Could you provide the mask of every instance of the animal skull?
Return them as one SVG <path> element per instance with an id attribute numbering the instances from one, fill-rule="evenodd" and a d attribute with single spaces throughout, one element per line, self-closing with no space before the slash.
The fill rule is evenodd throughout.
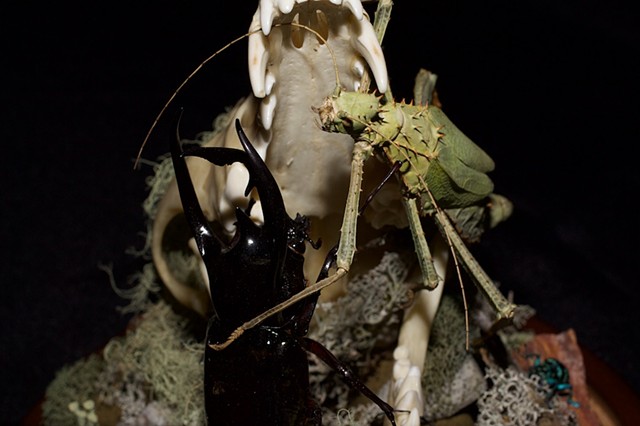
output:
<path id="1" fill-rule="evenodd" d="M 250 26 L 250 31 L 262 29 L 249 36 L 248 60 L 252 94 L 240 101 L 229 114 L 229 125 L 238 118 L 257 150 L 264 159 L 280 187 L 289 215 L 302 214 L 311 218 L 313 235 L 322 237 L 324 243 L 322 249 L 309 251 L 305 261 L 305 276 L 315 276 L 330 247 L 337 241 L 348 187 L 353 140 L 348 136 L 320 131 L 312 107 L 317 105 L 336 88 L 336 70 L 342 86 L 349 90 L 357 89 L 363 74 L 367 69 L 373 74 L 378 90 L 384 93 L 388 84 L 385 60 L 371 24 L 359 0 L 261 0 Z M 182 209 L 175 181 L 168 188 L 159 205 L 152 231 L 152 255 L 160 277 L 169 291 L 178 302 L 205 317 L 209 306 L 208 285 L 194 286 L 177 277 L 168 260 L 168 246 L 183 245 L 178 249 L 186 251 L 188 230 L 181 225 Z M 248 180 L 248 172 L 240 163 L 224 168 L 213 168 L 206 162 L 189 158 L 188 166 L 201 207 L 208 220 L 217 222 L 232 236 L 234 229 L 234 207 L 249 202 L 243 193 Z M 204 144 L 241 149 L 233 125 L 229 126 Z M 306 25 L 321 35 L 322 39 L 304 28 L 284 24 L 292 22 Z M 261 221 L 259 200 L 252 210 L 257 221 Z M 172 232 L 181 230 L 180 237 Z"/>

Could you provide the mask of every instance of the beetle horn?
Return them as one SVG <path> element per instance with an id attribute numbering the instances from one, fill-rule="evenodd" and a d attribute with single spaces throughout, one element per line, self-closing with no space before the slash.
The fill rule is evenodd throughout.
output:
<path id="1" fill-rule="evenodd" d="M 288 215 L 286 211 L 282 195 L 275 179 L 260 156 L 251 143 L 244 132 L 240 123 L 240 120 L 236 119 L 235 124 L 237 133 L 240 141 L 248 157 L 248 161 L 245 165 L 249 171 L 250 179 L 245 194 L 248 195 L 252 187 L 256 187 L 261 198 L 269 201 L 261 203 L 265 220 L 265 226 L 276 231 L 274 234 L 278 235 L 286 232 Z"/>
<path id="2" fill-rule="evenodd" d="M 275 299 L 279 294 L 274 288 L 281 276 L 287 249 L 287 237 L 292 221 L 286 212 L 283 199 L 275 179 L 236 121 L 236 129 L 244 150 L 218 147 L 198 147 L 182 151 L 177 140 L 172 142 L 172 156 L 179 191 L 186 217 L 207 270 L 214 310 L 219 317 L 231 321 L 245 321 L 279 301 Z M 188 156 L 200 157 L 220 167 L 239 162 L 249 170 L 249 182 L 245 191 L 247 195 L 255 187 L 260 197 L 264 216 L 264 226 L 258 226 L 250 219 L 248 209 L 236 208 L 236 232 L 229 244 L 221 239 L 211 228 L 201 209 L 184 159 Z M 254 295 L 249 299 L 229 283 L 251 283 L 255 281 L 257 285 L 245 290 Z M 234 308 L 239 303 L 245 303 L 246 312 L 239 312 Z"/>
<path id="3" fill-rule="evenodd" d="M 178 187 L 186 218 L 189 225 L 195 238 L 198 249 L 206 264 L 209 259 L 213 256 L 218 256 L 221 252 L 223 243 L 212 230 L 202 211 L 193 186 L 185 160 L 185 154 L 182 150 L 180 143 L 179 129 L 180 119 L 182 114 L 182 110 L 176 123 L 176 137 L 171 139 L 170 148 Z"/>

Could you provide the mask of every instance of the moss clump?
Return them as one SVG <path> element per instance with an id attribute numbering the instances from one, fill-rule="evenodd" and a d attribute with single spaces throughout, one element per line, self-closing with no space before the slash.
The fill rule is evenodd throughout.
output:
<path id="1" fill-rule="evenodd" d="M 92 355 L 71 365 L 66 366 L 58 371 L 54 379 L 46 389 L 45 400 L 42 406 L 44 423 L 48 425 L 73 425 L 78 423 L 78 417 L 70 407 L 71 404 L 92 400 L 97 396 L 96 384 L 105 368 L 104 359 L 98 355 Z"/>
<path id="2" fill-rule="evenodd" d="M 95 411 L 101 424 L 111 424 L 104 418 L 115 417 L 113 421 L 120 424 L 204 425 L 203 374 L 202 356 L 204 352 L 204 344 L 195 340 L 189 332 L 190 326 L 187 319 L 177 314 L 164 301 L 151 306 L 144 315 L 136 318 L 125 336 L 113 338 L 107 345 L 101 355 L 93 355 L 61 370 L 48 388 L 43 408 L 45 425 L 75 424 L 74 413 L 68 410 L 69 402 L 93 400 L 96 406 Z"/>
<path id="3" fill-rule="evenodd" d="M 432 420 L 449 417 L 476 400 L 486 387 L 482 373 L 471 355 L 467 353 L 465 346 L 466 336 L 464 309 L 459 299 L 449 295 L 444 295 L 435 317 L 429 340 L 429 345 L 424 367 L 422 380 L 425 399 L 425 416 L 428 420 Z M 476 333 L 478 328 L 473 328 L 470 333 Z"/>

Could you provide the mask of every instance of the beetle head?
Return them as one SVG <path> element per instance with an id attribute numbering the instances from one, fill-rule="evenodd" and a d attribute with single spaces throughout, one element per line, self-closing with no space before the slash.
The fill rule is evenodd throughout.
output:
<path id="1" fill-rule="evenodd" d="M 294 221 L 288 215 L 277 183 L 265 164 L 244 133 L 237 120 L 236 129 L 244 151 L 228 148 L 206 148 L 200 147 L 183 152 L 177 138 L 171 143 L 171 152 L 180 195 L 187 221 L 194 237 L 200 254 L 206 266 L 214 312 L 221 321 L 233 327 L 251 318 L 303 288 L 305 284 L 302 270 L 304 249 L 309 225 L 307 217 L 298 215 Z M 249 181 L 245 191 L 247 196 L 254 187 L 259 195 L 265 223 L 260 227 L 249 218 L 252 202 L 246 210 L 236 207 L 236 231 L 231 240 L 227 241 L 216 233 L 202 212 L 191 181 L 185 160 L 185 156 L 195 156 L 205 159 L 218 166 L 223 166 L 238 162 L 242 163 L 249 172 Z"/>

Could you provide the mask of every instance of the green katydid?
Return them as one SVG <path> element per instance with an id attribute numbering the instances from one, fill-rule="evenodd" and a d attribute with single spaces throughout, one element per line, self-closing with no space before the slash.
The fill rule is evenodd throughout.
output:
<path id="1" fill-rule="evenodd" d="M 308 287 L 298 294 L 238 328 L 226 342 L 213 346 L 215 350 L 224 348 L 244 332 L 275 313 L 337 281 L 348 273 L 355 250 L 355 236 L 363 164 L 372 153 L 381 154 L 391 161 L 404 161 L 398 173 L 403 178 L 404 194 L 403 201 L 413 236 L 426 288 L 433 288 L 438 282 L 420 220 L 421 215 L 432 215 L 452 250 L 459 276 L 458 257 L 497 311 L 499 324 L 513 317 L 515 307 L 504 298 L 465 246 L 449 217 L 475 219 L 488 211 L 490 215 L 499 216 L 500 208 L 487 209 L 486 200 L 492 199 L 494 206 L 508 206 L 508 201 L 491 193 L 493 185 L 485 173 L 493 169 L 493 161 L 479 148 L 459 131 L 436 106 L 425 106 L 431 93 L 434 80 L 420 75 L 416 87 L 416 106 L 393 102 L 389 89 L 384 98 L 364 93 L 368 87 L 366 73 L 359 92 L 346 92 L 338 89 L 320 109 L 325 130 L 348 133 L 355 137 L 349 195 L 346 205 L 337 262 L 337 272 L 329 278 Z M 380 40 L 390 17 L 391 1 L 380 1 L 374 27 Z M 463 226 L 463 231 L 475 232 L 477 225 Z M 316 32 L 302 25 L 291 23 L 312 32 Z"/>
<path id="2" fill-rule="evenodd" d="M 451 209 L 460 217 L 479 213 L 489 202 L 493 204 L 489 212 L 494 223 L 500 221 L 505 209 L 509 209 L 506 199 L 493 193 L 493 184 L 486 174 L 493 169 L 493 160 L 455 127 L 442 111 L 435 106 L 414 105 L 385 101 L 383 97 L 370 94 L 337 90 L 318 110 L 323 128 L 328 131 L 352 134 L 356 142 L 354 147 L 349 195 L 343 223 L 337 261 L 338 267 L 348 270 L 354 256 L 358 205 L 364 163 L 373 153 L 385 159 L 391 164 L 401 160 L 403 164 L 397 172 L 403 186 L 403 203 L 407 214 L 426 288 L 433 289 L 438 282 L 420 220 L 421 216 L 432 215 L 445 238 L 454 251 L 454 260 L 459 259 L 497 312 L 498 321 L 511 320 L 515 307 L 498 290 L 467 248 L 444 208 Z"/>
<path id="3" fill-rule="evenodd" d="M 424 287 L 434 289 L 439 281 L 420 220 L 420 216 L 433 216 L 438 227 L 451 248 L 459 279 L 458 257 L 497 314 L 496 327 L 509 322 L 513 317 L 516 307 L 502 295 L 468 249 L 452 223 L 451 218 L 463 234 L 471 235 L 478 231 L 478 218 L 487 213 L 490 228 L 510 215 L 511 204 L 506 198 L 493 193 L 493 183 L 486 174 L 494 169 L 493 160 L 479 147 L 463 134 L 432 101 L 436 76 L 422 69 L 416 78 L 414 93 L 415 104 L 397 103 L 393 99 L 389 88 L 383 97 L 366 92 L 369 84 L 364 80 L 358 92 L 343 91 L 338 83 L 335 93 L 327 98 L 318 110 L 323 130 L 349 134 L 355 139 L 349 195 L 343 221 L 337 259 L 338 268 L 348 270 L 354 256 L 359 194 L 361 186 L 364 162 L 373 154 L 393 164 L 399 161 L 403 163 L 397 172 L 403 188 L 403 204 L 407 215 L 423 277 Z M 392 0 L 381 0 L 378 6 L 374 27 L 381 43 L 390 16 Z"/>
<path id="4" fill-rule="evenodd" d="M 401 161 L 402 165 L 394 170 L 401 178 L 404 190 L 403 202 L 407 215 L 426 289 L 434 289 L 439 281 L 420 220 L 423 215 L 433 215 L 442 234 L 451 248 L 459 280 L 461 280 L 458 258 L 498 314 L 494 329 L 508 324 L 514 315 L 516 306 L 503 296 L 467 248 L 450 218 L 454 218 L 459 229 L 466 234 L 477 233 L 484 214 L 488 214 L 488 226 L 492 226 L 509 216 L 510 202 L 503 197 L 492 193 L 493 184 L 485 173 L 493 170 L 493 162 L 490 157 L 454 126 L 438 107 L 423 105 L 422 93 L 431 93 L 432 79 L 422 71 L 418 76 L 415 93 L 418 105 L 382 101 L 383 97 L 365 93 L 336 90 L 318 110 L 323 128 L 328 131 L 347 133 L 355 138 L 350 182 L 337 256 L 337 273 L 308 287 L 288 300 L 276 306 L 238 328 L 227 341 L 211 347 L 217 350 L 225 348 L 246 330 L 255 326 L 272 315 L 339 280 L 347 274 L 355 254 L 357 221 L 364 162 L 374 153 L 386 159 L 391 165 Z"/>

